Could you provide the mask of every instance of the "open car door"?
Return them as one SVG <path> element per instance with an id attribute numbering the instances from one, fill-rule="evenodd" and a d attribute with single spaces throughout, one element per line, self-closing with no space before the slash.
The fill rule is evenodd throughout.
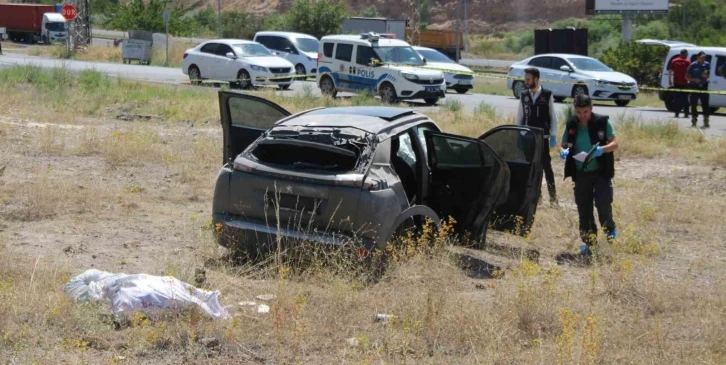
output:
<path id="1" fill-rule="evenodd" d="M 278 121 L 292 114 L 288 111 L 274 103 L 260 97 L 229 91 L 219 91 L 219 100 L 221 121 L 223 129 L 223 164 L 229 163 L 261 135 Z"/>
<path id="2" fill-rule="evenodd" d="M 426 130 L 425 135 L 430 172 L 429 197 L 426 204 L 434 210 L 442 220 L 447 220 L 449 216 L 456 220 L 455 229 L 459 231 L 467 230 L 478 237 L 484 236 L 493 210 L 507 195 L 509 180 L 509 172 L 506 163 L 488 146 L 481 140 Z"/>
<path id="3" fill-rule="evenodd" d="M 491 227 L 497 230 L 512 232 L 523 236 L 531 228 L 541 192 L 541 187 L 543 172 L 541 165 L 544 137 L 542 129 L 534 127 L 512 126 L 500 126 L 492 129 L 479 138 L 495 151 L 498 156 L 507 163 L 510 172 L 509 193 L 504 203 L 495 209 Z"/>

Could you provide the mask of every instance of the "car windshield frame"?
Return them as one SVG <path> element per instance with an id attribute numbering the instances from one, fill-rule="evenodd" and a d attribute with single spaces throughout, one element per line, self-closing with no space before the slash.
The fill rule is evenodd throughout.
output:
<path id="1" fill-rule="evenodd" d="M 573 65 L 577 69 L 582 71 L 603 72 L 613 72 L 613 69 L 608 66 L 600 61 L 592 58 L 575 57 L 573 58 L 567 58 L 567 61 Z M 590 66 L 595 64 L 598 68 L 586 67 L 582 66 Z M 583 62 L 585 63 L 578 63 Z"/>
<path id="2" fill-rule="evenodd" d="M 229 44 L 239 57 L 274 57 L 271 51 L 261 44 L 253 43 L 236 43 L 234 44 Z M 253 53 L 246 53 L 245 51 L 250 48 L 261 51 L 257 54 Z"/>
<path id="3" fill-rule="evenodd" d="M 293 42 L 298 49 L 303 52 L 310 53 L 317 53 L 319 49 L 320 42 L 318 39 L 312 38 L 303 37 L 293 38 Z M 310 49 L 309 49 L 304 46 L 305 42 L 314 42 L 314 47 Z M 308 43 L 307 45 L 312 45 L 312 43 Z"/>
<path id="4" fill-rule="evenodd" d="M 423 60 L 415 49 L 409 45 L 410 46 L 383 46 L 373 47 L 374 51 L 382 62 L 388 64 L 402 64 L 412 66 L 424 66 Z M 395 59 L 393 53 L 396 49 L 409 49 L 412 53 L 412 55 L 416 57 L 418 61 L 411 62 L 411 58 L 407 61 L 403 61 Z"/>
<path id="5" fill-rule="evenodd" d="M 442 53 L 435 50 L 431 50 L 425 49 L 427 50 L 416 50 L 422 57 L 426 58 L 427 62 L 446 63 L 455 64 L 456 62 L 448 57 Z M 429 55 L 435 55 L 435 57 L 431 57 L 423 54 L 426 53 Z"/>

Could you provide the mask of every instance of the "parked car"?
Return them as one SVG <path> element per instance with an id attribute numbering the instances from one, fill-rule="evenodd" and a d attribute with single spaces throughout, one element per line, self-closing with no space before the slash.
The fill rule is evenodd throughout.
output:
<path id="1" fill-rule="evenodd" d="M 540 72 L 540 84 L 553 92 L 555 101 L 561 102 L 566 98 L 581 94 L 588 94 L 593 100 L 614 101 L 617 106 L 627 106 L 631 101 L 636 99 L 639 92 L 635 79 L 623 73 L 615 71 L 595 58 L 585 56 L 566 54 L 544 54 L 534 56 L 513 64 L 508 71 L 508 77 L 520 78 L 519 80 L 507 79 L 507 87 L 513 91 L 513 95 L 518 98 L 524 87 L 524 70 L 528 67 L 537 67 Z"/>
<path id="2" fill-rule="evenodd" d="M 202 43 L 196 47 L 186 51 L 182 63 L 182 72 L 188 76 L 193 84 L 197 84 L 206 79 L 225 81 L 240 80 L 231 82 L 231 86 L 246 89 L 256 86 L 277 86 L 281 89 L 288 89 L 292 83 L 295 72 L 293 65 L 283 58 L 275 56 L 271 51 L 259 43 L 247 40 L 229 39 L 219 39 Z"/>
<path id="3" fill-rule="evenodd" d="M 265 31 L 256 33 L 253 40 L 263 45 L 272 51 L 277 55 L 284 58 L 293 64 L 297 75 L 314 75 L 317 71 L 317 60 L 318 56 L 319 40 L 311 35 L 299 33 L 287 32 Z"/>
<path id="4" fill-rule="evenodd" d="M 443 70 L 447 88 L 455 90 L 458 93 L 462 95 L 473 88 L 474 80 L 473 71 L 469 68 L 463 65 L 457 63 L 447 56 L 435 49 L 417 46 L 414 46 L 414 48 L 425 61 L 427 67 Z"/>
<path id="5" fill-rule="evenodd" d="M 392 107 L 332 107 L 307 110 L 293 115 L 269 100 L 233 91 L 219 91 L 219 97 L 223 135 L 223 160 L 214 191 L 212 214 L 220 245 L 255 257 L 268 251 L 279 235 L 286 240 L 307 240 L 334 245 L 355 242 L 367 250 L 383 249 L 391 237 L 428 217 L 437 224 L 449 216 L 456 219 L 456 232 L 468 232 L 483 242 L 488 228 L 525 232 L 532 224 L 539 197 L 542 176 L 540 151 L 544 142 L 542 129 L 510 125 L 496 127 L 476 138 L 444 133 L 431 118 L 411 109 Z"/>
<path id="6" fill-rule="evenodd" d="M 379 95 L 385 103 L 394 103 L 401 100 L 423 99 L 427 105 L 434 105 L 445 95 L 446 85 L 443 72 L 421 68 L 425 65 L 422 58 L 409 44 L 402 40 L 387 38 L 374 33 L 358 35 L 336 35 L 322 37 L 319 53 L 319 70 L 316 81 L 324 95 L 336 96 L 338 91 L 354 92 L 365 91 Z"/>
<path id="7" fill-rule="evenodd" d="M 697 54 L 701 51 L 706 52 L 706 62 L 710 63 L 711 68 L 708 91 L 715 91 L 726 92 L 726 75 L 723 75 L 718 72 L 719 68 L 726 62 L 726 47 L 672 47 L 665 58 L 661 76 L 660 88 L 670 88 L 668 78 L 668 74 L 670 70 L 670 63 L 674 58 L 679 56 L 681 49 L 687 49 L 691 62 L 697 62 Z M 711 113 L 715 113 L 720 107 L 726 107 L 726 94 L 711 94 L 709 98 L 709 104 Z M 673 94 L 666 91 L 659 91 L 659 96 L 660 100 L 664 101 L 665 107 L 671 112 L 675 111 L 674 108 Z"/>

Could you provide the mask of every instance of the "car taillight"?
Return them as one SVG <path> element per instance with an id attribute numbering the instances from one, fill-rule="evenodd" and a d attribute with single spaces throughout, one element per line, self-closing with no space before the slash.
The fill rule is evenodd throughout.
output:
<path id="1" fill-rule="evenodd" d="M 183 58 L 184 59 L 186 59 L 188 55 L 188 53 L 184 53 Z"/>

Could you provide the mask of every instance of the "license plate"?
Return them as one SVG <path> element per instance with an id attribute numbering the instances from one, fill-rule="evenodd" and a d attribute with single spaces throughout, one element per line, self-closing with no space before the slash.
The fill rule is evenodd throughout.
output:
<path id="1" fill-rule="evenodd" d="M 618 98 L 620 100 L 631 100 L 632 98 L 632 96 L 630 95 L 619 95 Z"/>
<path id="2" fill-rule="evenodd" d="M 432 87 L 425 87 L 425 91 L 428 92 L 436 92 L 440 91 L 440 87 L 439 86 L 436 86 Z"/>
<path id="3" fill-rule="evenodd" d="M 471 83 L 471 81 L 469 80 L 459 80 L 458 83 L 460 85 L 470 85 Z"/>

